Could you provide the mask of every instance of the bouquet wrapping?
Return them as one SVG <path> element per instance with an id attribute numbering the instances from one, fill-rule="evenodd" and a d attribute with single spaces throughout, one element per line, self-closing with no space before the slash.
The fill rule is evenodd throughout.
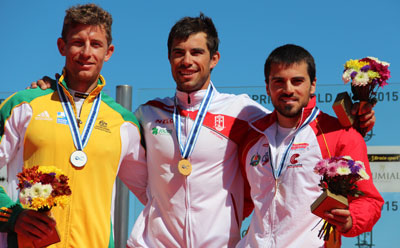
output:
<path id="1" fill-rule="evenodd" d="M 317 163 L 313 171 L 321 176 L 320 185 L 321 189 L 323 192 L 319 198 L 311 205 L 311 212 L 324 219 L 324 211 L 330 211 L 331 209 L 340 208 L 346 209 L 348 206 L 347 196 L 357 197 L 364 194 L 357 189 L 356 182 L 360 180 L 366 180 L 370 178 L 365 169 L 365 165 L 360 161 L 354 161 L 350 156 L 345 156 L 341 157 L 333 157 L 328 159 L 324 159 Z M 328 241 L 330 232 L 335 230 L 335 226 L 332 225 L 325 220 L 324 223 L 319 233 L 319 238 L 323 237 L 325 241 Z"/>
<path id="2" fill-rule="evenodd" d="M 25 208 L 47 213 L 49 216 L 52 208 L 56 206 L 64 207 L 68 204 L 71 192 L 68 182 L 69 178 L 59 169 L 53 166 L 34 166 L 31 168 L 24 168 L 17 176 L 19 180 L 18 188 L 20 191 L 19 198 L 21 205 Z M 60 240 L 56 228 L 51 236 L 46 240 L 28 240 L 23 237 L 18 237 L 19 247 L 33 247 L 37 248 L 41 247 L 45 247 L 51 244 L 59 242 Z"/>

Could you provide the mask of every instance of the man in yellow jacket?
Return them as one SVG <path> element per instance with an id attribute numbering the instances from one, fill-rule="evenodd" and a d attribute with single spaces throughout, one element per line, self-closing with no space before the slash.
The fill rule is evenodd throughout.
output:
<path id="1" fill-rule="evenodd" d="M 17 242 L 23 237 L 30 240 L 45 239 L 50 233 L 51 227 L 56 225 L 61 241 L 50 247 L 114 247 L 112 223 L 115 180 L 118 173 L 124 173 L 123 181 L 144 202 L 147 175 L 138 175 L 135 171 L 137 166 L 145 166 L 145 157 L 138 122 L 133 114 L 119 105 L 102 91 L 106 81 L 100 74 L 104 62 L 109 60 L 114 50 L 111 33 L 112 18 L 110 14 L 94 4 L 74 6 L 66 11 L 62 35 L 57 41 L 60 54 L 65 57 L 65 64 L 62 75 L 55 86 L 46 90 L 31 89 L 18 92 L 6 99 L 0 107 L 0 167 L 7 166 L 8 188 L 6 194 L 4 189 L 0 188 L 0 231 L 3 232 L 0 247 L 5 247 L 7 241 L 9 247 L 17 247 Z M 30 168 L 36 165 L 42 166 L 51 165 L 62 170 L 69 178 L 69 183 L 72 193 L 69 205 L 63 209 L 58 207 L 51 209 L 54 220 L 35 211 L 22 209 L 18 202 L 17 175 L 24 168 Z"/>

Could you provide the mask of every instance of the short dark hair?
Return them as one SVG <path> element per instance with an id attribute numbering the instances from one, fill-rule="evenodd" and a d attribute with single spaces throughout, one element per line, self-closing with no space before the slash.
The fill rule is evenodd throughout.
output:
<path id="1" fill-rule="evenodd" d="M 103 27 L 105 31 L 108 45 L 110 45 L 112 41 L 111 27 L 113 22 L 111 14 L 106 11 L 97 5 L 95 4 L 87 4 L 83 5 L 77 5 L 70 8 L 66 10 L 66 14 L 64 20 L 61 38 L 66 42 L 66 38 L 70 29 L 75 27 L 80 24 L 99 26 Z"/>
<path id="2" fill-rule="evenodd" d="M 307 65 L 307 69 L 310 80 L 312 82 L 314 81 L 316 73 L 316 68 L 313 56 L 304 48 L 293 44 L 287 44 L 274 49 L 268 57 L 265 63 L 264 68 L 264 72 L 265 78 L 267 85 L 269 82 L 269 77 L 271 69 L 271 64 L 282 64 L 288 66 L 296 63 L 305 62 Z"/>
<path id="3" fill-rule="evenodd" d="M 171 28 L 168 39 L 168 58 L 170 55 L 173 41 L 177 39 L 178 40 L 186 40 L 190 35 L 202 32 L 206 33 L 207 39 L 207 47 L 212 57 L 218 50 L 219 42 L 218 34 L 216 29 L 213 23 L 212 19 L 206 16 L 202 13 L 200 13 L 199 17 L 183 17 Z"/>

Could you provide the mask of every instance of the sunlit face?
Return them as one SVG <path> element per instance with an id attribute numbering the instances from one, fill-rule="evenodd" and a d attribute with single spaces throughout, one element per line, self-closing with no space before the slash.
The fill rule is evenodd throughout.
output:
<path id="1" fill-rule="evenodd" d="M 307 69 L 307 65 L 304 61 L 287 66 L 280 64 L 272 64 L 269 78 L 269 82 L 267 85 L 267 92 L 278 114 L 278 121 L 281 126 L 286 127 L 294 127 L 300 119 L 303 107 L 307 105 L 311 96 L 315 92 L 316 80 L 312 82 L 310 80 Z"/>
<path id="2" fill-rule="evenodd" d="M 207 46 L 206 34 L 203 31 L 189 36 L 187 40 L 174 40 L 172 44 L 169 59 L 173 77 L 177 85 L 177 89 L 188 93 L 202 89 L 206 89 L 210 82 L 210 77 L 211 69 L 215 67 L 219 61 L 220 55 L 218 51 L 210 58 L 210 52 Z"/>
<path id="3" fill-rule="evenodd" d="M 68 82 L 79 84 L 91 84 L 96 83 L 104 62 L 109 60 L 114 50 L 114 46 L 112 45 L 108 46 L 105 29 L 100 26 L 96 26 L 79 24 L 75 27 L 70 29 L 66 37 L 65 42 L 63 39 L 59 38 L 57 42 L 58 47 L 61 54 L 66 57 L 65 68 L 67 72 Z"/>

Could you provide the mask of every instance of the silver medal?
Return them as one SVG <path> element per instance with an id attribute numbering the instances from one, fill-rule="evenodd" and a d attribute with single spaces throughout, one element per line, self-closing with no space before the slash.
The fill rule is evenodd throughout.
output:
<path id="1" fill-rule="evenodd" d="M 71 162 L 73 166 L 78 167 L 83 167 L 87 162 L 87 156 L 84 152 L 80 150 L 77 150 L 73 152 L 70 157 L 70 162 Z"/>

